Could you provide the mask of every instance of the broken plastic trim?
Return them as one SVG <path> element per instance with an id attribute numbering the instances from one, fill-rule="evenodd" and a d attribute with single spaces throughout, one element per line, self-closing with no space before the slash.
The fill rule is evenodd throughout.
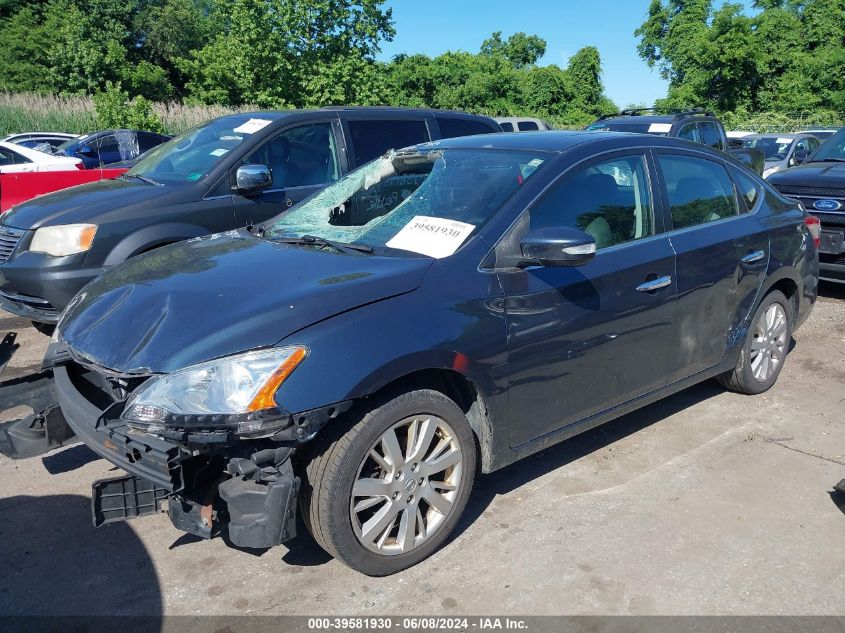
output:
<path id="1" fill-rule="evenodd" d="M 66 422 L 58 405 L 58 401 L 53 388 L 53 371 L 45 371 L 39 373 L 0 383 L 0 410 L 7 410 L 20 405 L 29 405 L 35 412 L 22 418 L 0 424 L 0 453 L 14 459 L 22 459 L 36 456 L 58 447 L 74 444 L 80 441 Z"/>

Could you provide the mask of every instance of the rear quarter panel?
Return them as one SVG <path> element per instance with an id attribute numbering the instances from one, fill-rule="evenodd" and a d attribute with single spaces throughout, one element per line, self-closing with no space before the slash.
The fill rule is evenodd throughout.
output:
<path id="1" fill-rule="evenodd" d="M 762 296 L 784 279 L 790 279 L 796 284 L 798 291 L 798 314 L 792 329 L 794 329 L 806 319 L 816 300 L 818 289 L 818 251 L 804 221 L 806 214 L 796 203 L 766 189 L 766 197 L 765 204 L 758 217 L 761 223 L 768 229 L 770 236 L 770 253 L 768 273 Z"/>

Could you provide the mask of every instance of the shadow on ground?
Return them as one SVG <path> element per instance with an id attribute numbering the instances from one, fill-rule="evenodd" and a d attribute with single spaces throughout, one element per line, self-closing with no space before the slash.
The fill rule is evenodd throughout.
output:
<path id="1" fill-rule="evenodd" d="M 118 523 L 95 530 L 91 523 L 90 498 L 75 495 L 53 495 L 44 497 L 18 496 L 0 499 L 0 515 L 2 519 L 2 537 L 0 541 L 0 559 L 3 569 L 0 575 L 0 616 L 101 615 L 144 615 L 153 617 L 145 620 L 147 630 L 159 630 L 163 605 L 160 587 L 153 563 L 144 545 L 128 524 Z"/>
<path id="2" fill-rule="evenodd" d="M 820 296 L 832 299 L 845 300 L 845 283 L 835 283 L 824 281 L 819 281 L 819 294 Z"/>

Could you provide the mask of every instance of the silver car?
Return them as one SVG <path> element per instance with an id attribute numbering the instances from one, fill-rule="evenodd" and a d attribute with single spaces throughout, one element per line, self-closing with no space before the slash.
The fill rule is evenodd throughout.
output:
<path id="1" fill-rule="evenodd" d="M 763 151 L 765 158 L 763 178 L 768 178 L 771 174 L 779 172 L 804 162 L 807 158 L 821 143 L 819 139 L 811 134 L 801 133 L 773 133 L 771 134 L 754 134 L 742 137 L 743 147 L 759 149 Z"/>

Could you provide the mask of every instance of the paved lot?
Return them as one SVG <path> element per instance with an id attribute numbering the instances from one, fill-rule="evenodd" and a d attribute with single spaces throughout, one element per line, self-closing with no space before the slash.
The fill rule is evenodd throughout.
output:
<path id="1" fill-rule="evenodd" d="M 795 346 L 777 386 L 764 396 L 745 397 L 725 392 L 711 382 L 698 386 L 480 480 L 456 536 L 443 550 L 416 568 L 383 580 L 364 577 L 329 559 L 306 537 L 259 555 L 227 548 L 222 541 L 200 542 L 173 529 L 165 515 L 94 529 L 89 520 L 90 481 L 110 474 L 110 465 L 80 445 L 18 463 L 0 456 L 0 613 L 265 614 L 844 614 L 845 605 L 845 500 L 830 495 L 832 484 L 845 476 L 845 292 L 827 287 L 809 322 L 795 335 Z M 47 339 L 21 322 L 0 313 L 0 333 L 17 332 L 20 347 L 3 376 L 7 378 L 38 364 Z"/>

